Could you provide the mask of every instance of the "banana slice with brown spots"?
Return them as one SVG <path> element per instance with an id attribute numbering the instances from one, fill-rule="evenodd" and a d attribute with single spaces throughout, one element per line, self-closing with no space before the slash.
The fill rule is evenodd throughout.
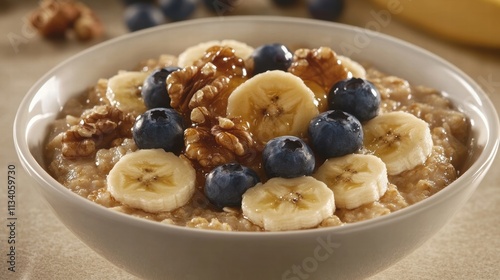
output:
<path id="1" fill-rule="evenodd" d="M 353 154 L 329 159 L 324 162 L 313 175 L 317 179 L 323 182 L 333 191 L 335 198 L 335 203 L 337 208 L 353 209 L 365 204 L 371 203 L 380 199 L 386 192 L 388 185 L 388 179 L 386 166 L 382 160 L 374 155 Z"/>
<path id="2" fill-rule="evenodd" d="M 322 182 L 310 176 L 304 176 L 289 179 L 283 178 L 273 178 L 269 180 L 264 184 L 260 183 L 246 191 L 243 196 L 242 203 L 242 209 L 244 216 L 252 222 L 268 231 L 275 231 L 294 230 L 315 227 L 325 219 L 333 215 L 335 209 L 334 196 L 333 192 Z"/>
<path id="3" fill-rule="evenodd" d="M 141 114 L 147 110 L 141 95 L 141 90 L 144 80 L 148 77 L 148 72 L 132 71 L 122 71 L 110 78 L 107 85 L 106 96 L 112 105 L 127 113 Z"/>
<path id="4" fill-rule="evenodd" d="M 431 154 L 433 146 L 433 142 L 432 137 L 428 123 L 417 117 L 409 113 L 401 111 L 397 111 L 379 115 L 367 122 L 363 125 L 364 143 L 365 148 L 370 151 L 375 155 L 381 158 L 387 167 L 387 171 L 389 175 L 396 175 L 413 168 L 424 163 Z"/>
<path id="5" fill-rule="evenodd" d="M 188 161 L 176 156 L 172 153 L 166 152 L 162 149 L 144 149 L 127 154 L 120 159 L 114 166 L 107 177 L 107 188 L 113 198 L 125 205 L 134 208 L 140 209 L 147 212 L 154 213 L 173 210 L 186 204 L 191 198 L 195 190 L 196 177 L 196 173 L 194 169 Z"/>
<path id="6" fill-rule="evenodd" d="M 238 117 L 249 123 L 249 128 L 256 140 L 264 143 L 278 136 L 291 135 L 305 138 L 310 120 L 319 114 L 314 94 L 304 83 L 300 78 L 290 73 L 278 70 L 273 70 L 256 75 L 243 83 L 234 90 L 228 98 L 227 113 L 229 117 Z"/>

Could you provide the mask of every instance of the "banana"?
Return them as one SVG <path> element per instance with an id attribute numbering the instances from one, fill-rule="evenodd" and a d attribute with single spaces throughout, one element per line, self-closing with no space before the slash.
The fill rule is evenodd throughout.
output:
<path id="1" fill-rule="evenodd" d="M 384 195 L 387 190 L 388 182 L 387 170 L 386 166 L 382 160 L 374 155 L 354 154 L 350 154 L 345 156 L 327 159 L 312 176 L 323 182 L 333 191 L 335 199 L 335 204 L 337 208 L 353 209 L 365 204 L 371 203 L 378 200 Z"/>
<path id="2" fill-rule="evenodd" d="M 234 90 L 228 98 L 227 113 L 229 117 L 239 117 L 248 123 L 250 132 L 254 135 L 255 140 L 265 143 L 269 140 L 278 136 L 289 135 L 300 137 L 306 137 L 309 121 L 319 113 L 317 108 L 314 94 L 304 83 L 300 78 L 290 73 L 278 70 L 274 70 L 258 74 L 243 83 Z"/>
<path id="3" fill-rule="evenodd" d="M 309 176 L 303 176 L 289 179 L 281 178 L 273 178 L 269 180 L 264 184 L 260 183 L 249 189 L 243 194 L 242 203 L 242 211 L 244 216 L 252 222 L 268 231 L 274 231 L 295 230 L 315 227 L 319 224 L 326 218 L 332 216 L 335 210 L 334 194 L 324 183 Z"/>
<path id="4" fill-rule="evenodd" d="M 148 74 L 147 72 L 131 71 L 122 71 L 109 79 L 106 92 L 106 96 L 112 105 L 125 112 L 130 112 L 140 114 L 147 111 L 141 96 L 141 88 L 145 79 L 147 78 Z"/>
<path id="5" fill-rule="evenodd" d="M 203 57 L 207 49 L 214 46 L 223 46 L 230 47 L 235 50 L 235 55 L 243 59 L 250 57 L 254 50 L 254 48 L 242 42 L 235 40 L 222 40 L 220 41 L 216 40 L 204 42 L 188 48 L 183 51 L 178 57 L 178 67 L 185 67 L 193 65 L 193 63 Z"/>
<path id="6" fill-rule="evenodd" d="M 417 1 L 409 0 L 370 0 L 385 9 L 373 14 L 376 20 L 383 25 L 388 23 L 391 19 L 392 14 L 404 21 L 420 28 L 441 38 L 447 39 L 456 42 L 475 46 L 495 48 L 500 48 L 500 35 L 498 27 L 500 26 L 500 0 L 421 0 Z"/>
<path id="7" fill-rule="evenodd" d="M 348 57 L 340 55 L 337 55 L 337 57 L 341 62 L 342 64 L 347 70 L 350 74 L 349 76 L 352 77 L 366 79 L 366 71 L 364 67 L 362 65 Z"/>
<path id="8" fill-rule="evenodd" d="M 195 190 L 196 176 L 196 172 L 189 162 L 169 152 L 166 152 L 162 149 L 143 149 L 125 155 L 116 163 L 107 176 L 107 188 L 113 198 L 125 205 L 143 210 L 147 212 L 154 213 L 173 210 L 186 204 L 191 198 Z"/>
<path id="9" fill-rule="evenodd" d="M 387 171 L 389 175 L 396 175 L 402 172 L 413 168 L 424 163 L 432 152 L 433 142 L 429 126 L 426 122 L 409 113 L 401 111 L 396 111 L 382 114 L 370 120 L 363 125 L 364 143 L 365 148 L 381 158 L 387 167 Z"/>

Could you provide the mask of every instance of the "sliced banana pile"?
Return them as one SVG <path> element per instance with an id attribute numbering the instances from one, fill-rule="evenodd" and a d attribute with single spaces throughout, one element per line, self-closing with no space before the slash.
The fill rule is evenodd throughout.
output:
<path id="1" fill-rule="evenodd" d="M 107 186 L 109 191 L 113 198 L 125 205 L 151 213 L 155 213 L 174 210 L 186 204 L 191 198 L 195 190 L 196 180 L 196 173 L 194 169 L 187 160 L 178 157 L 172 153 L 165 152 L 163 149 L 147 149 L 136 151 L 125 155 L 116 163 L 107 176 Z"/>
<path id="2" fill-rule="evenodd" d="M 269 180 L 264 184 L 260 183 L 246 191 L 243 196 L 242 203 L 242 209 L 244 216 L 254 223 L 269 231 L 278 231 L 302 229 L 315 227 L 325 219 L 333 215 L 335 209 L 334 194 L 324 183 L 308 176 L 304 176 L 290 179 L 280 178 L 273 178 Z"/>
<path id="3" fill-rule="evenodd" d="M 304 83 L 300 78 L 290 73 L 277 70 L 273 70 L 256 75 L 243 83 L 234 90 L 228 98 L 227 113 L 229 117 L 239 117 L 248 123 L 253 134 L 256 140 L 265 143 L 271 139 L 279 136 L 290 135 L 300 137 L 305 137 L 310 120 L 314 117 L 319 114 L 314 94 Z"/>
<path id="4" fill-rule="evenodd" d="M 424 163 L 431 154 L 433 146 L 433 141 L 429 126 L 426 122 L 409 113 L 401 111 L 395 111 L 379 115 L 363 125 L 364 139 L 364 146 L 375 155 L 381 158 L 387 167 L 387 171 L 389 175 L 396 175 L 413 168 Z"/>
<path id="5" fill-rule="evenodd" d="M 106 96 L 112 105 L 125 112 L 132 112 L 136 114 L 140 114 L 147 110 L 145 106 L 141 96 L 141 88 L 145 79 L 147 78 L 148 74 L 147 72 L 131 71 L 122 71 L 109 79 L 106 94 Z"/>

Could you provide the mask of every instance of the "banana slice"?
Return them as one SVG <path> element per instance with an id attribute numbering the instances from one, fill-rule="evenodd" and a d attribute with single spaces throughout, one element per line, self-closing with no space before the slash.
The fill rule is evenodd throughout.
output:
<path id="1" fill-rule="evenodd" d="M 387 192 L 388 180 L 386 166 L 382 160 L 374 155 L 354 154 L 350 154 L 342 157 L 332 158 L 325 161 L 312 176 L 323 182 L 333 191 L 335 199 L 335 204 L 337 208 L 353 209 L 365 204 L 377 201 Z"/>
<path id="2" fill-rule="evenodd" d="M 166 152 L 162 149 L 145 149 L 135 151 L 124 156 L 116 163 L 107 176 L 107 187 L 109 192 L 115 199 L 125 205 L 135 208 L 141 209 L 147 212 L 154 213 L 173 210 L 186 204 L 190 199 L 195 191 L 196 173 L 194 169 L 187 161 L 180 158 L 172 153 Z"/>
<path id="3" fill-rule="evenodd" d="M 112 105 L 125 112 L 132 112 L 138 114 L 145 112 L 146 110 L 141 94 L 141 88 L 145 79 L 147 78 L 148 74 L 147 72 L 131 71 L 122 71 L 108 80 L 108 84 L 106 92 L 106 96 Z"/>
<path id="4" fill-rule="evenodd" d="M 244 215 L 252 222 L 268 231 L 275 231 L 294 230 L 314 227 L 321 223 L 324 219 L 333 215 L 335 208 L 334 197 L 333 193 L 324 183 L 308 176 L 289 179 L 281 178 L 273 178 L 269 180 L 264 184 L 260 183 L 246 191 L 243 196 L 242 203 L 242 210 Z"/>
<path id="5" fill-rule="evenodd" d="M 364 141 L 364 147 L 382 159 L 385 164 L 389 175 L 396 175 L 406 170 L 409 170 L 424 163 L 432 152 L 433 142 L 429 126 L 426 122 L 409 113 L 400 111 L 396 111 L 379 115 L 363 125 Z"/>
<path id="6" fill-rule="evenodd" d="M 300 137 L 306 137 L 309 121 L 319 113 L 317 108 L 314 94 L 304 83 L 300 78 L 290 73 L 277 70 L 273 70 L 256 75 L 243 83 L 234 90 L 228 98 L 227 113 L 229 117 L 240 117 L 249 124 L 249 129 L 253 134 L 255 139 L 264 143 L 273 138 L 278 136 L 289 135 Z"/>
<path id="7" fill-rule="evenodd" d="M 179 67 L 185 67 L 193 65 L 193 63 L 203 57 L 207 49 L 214 46 L 225 46 L 230 47 L 235 50 L 235 55 L 243 59 L 250 57 L 254 50 L 254 48 L 242 42 L 234 40 L 214 40 L 212 41 L 204 42 L 194 46 L 188 48 L 181 53 L 178 58 L 178 63 Z"/>
<path id="8" fill-rule="evenodd" d="M 337 55 L 337 57 L 341 62 L 343 66 L 347 69 L 350 74 L 351 77 L 366 79 L 366 71 L 364 67 L 362 65 L 348 57 L 340 55 Z"/>

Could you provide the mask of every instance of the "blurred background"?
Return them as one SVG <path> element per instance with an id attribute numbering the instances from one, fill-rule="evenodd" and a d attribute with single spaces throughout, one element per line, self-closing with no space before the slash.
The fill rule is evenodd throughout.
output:
<path id="1" fill-rule="evenodd" d="M 2 28 L 27 39 L 34 36 L 29 28 L 23 25 L 30 21 L 46 37 L 51 37 L 47 32 L 47 25 L 54 29 L 58 26 L 64 30 L 65 23 L 57 13 L 69 6 L 84 6 L 103 24 L 104 36 L 97 36 L 91 40 L 99 39 L 101 40 L 141 29 L 171 22 L 204 17 L 219 17 L 237 15 L 268 15 L 312 18 L 356 25 L 380 32 L 391 33 L 390 27 L 394 20 L 431 37 L 441 40 L 467 46 L 499 50 L 500 44 L 500 0 L 422 0 L 418 1 L 406 0 L 113 0 L 107 1 L 77 0 L 25 0 L 21 1 L 9 0 L 0 0 L 0 11 Z M 26 41 L 12 34 L 7 36 L 9 41 Z M 66 36 L 71 36 L 70 32 L 66 32 Z M 10 20 L 16 18 L 17 22 Z"/>

